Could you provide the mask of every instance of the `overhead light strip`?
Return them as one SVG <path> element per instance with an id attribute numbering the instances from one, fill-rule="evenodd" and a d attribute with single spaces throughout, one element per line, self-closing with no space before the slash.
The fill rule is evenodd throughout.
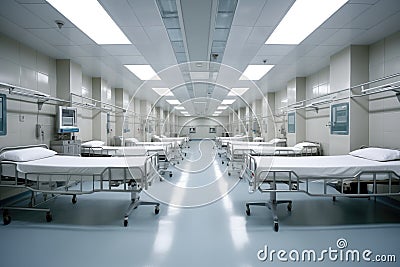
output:
<path id="1" fill-rule="evenodd" d="M 163 96 L 174 96 L 172 92 L 169 88 L 152 88 L 154 92 L 155 91 L 158 95 Z"/>
<path id="2" fill-rule="evenodd" d="M 123 65 L 127 68 L 141 80 L 160 80 L 160 78 L 154 70 L 150 65 Z"/>
<path id="3" fill-rule="evenodd" d="M 166 100 L 169 104 L 174 105 L 180 105 L 181 104 L 179 100 L 173 99 L 168 99 Z"/>
<path id="4" fill-rule="evenodd" d="M 297 0 L 295 2 L 264 44 L 291 44 L 296 45 L 300 43 L 345 4 L 349 0 Z"/>
<path id="5" fill-rule="evenodd" d="M 74 24 L 95 42 L 100 45 L 107 44 L 132 44 L 126 36 L 100 4 L 97 0 L 71 0 L 67 1 L 63 0 L 47 0 L 47 2 L 60 12 L 64 16 Z"/>
<path id="6" fill-rule="evenodd" d="M 228 96 L 240 96 L 244 94 L 249 88 L 232 88 L 228 94 Z"/>
<path id="7" fill-rule="evenodd" d="M 235 99 L 226 99 L 222 101 L 221 104 L 222 105 L 228 105 L 232 104 L 237 100 Z"/>
<path id="8" fill-rule="evenodd" d="M 259 80 L 275 66 L 266 64 L 264 65 L 248 65 L 239 80 Z"/>

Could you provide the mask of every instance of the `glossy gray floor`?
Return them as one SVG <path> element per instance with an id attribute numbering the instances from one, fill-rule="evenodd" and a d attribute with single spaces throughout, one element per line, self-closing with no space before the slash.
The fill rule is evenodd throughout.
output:
<path id="1" fill-rule="evenodd" d="M 156 216 L 152 207 L 140 207 L 130 215 L 128 228 L 122 226 L 124 212 L 129 203 L 129 193 L 98 193 L 79 197 L 74 206 L 69 197 L 59 197 L 48 204 L 53 214 L 53 221 L 46 224 L 43 213 L 21 212 L 12 212 L 13 220 L 9 226 L 0 225 L 0 252 L 1 266 L 244 266 L 271 266 L 288 264 L 285 259 L 295 266 L 400 266 L 400 209 L 373 200 L 340 198 L 335 202 L 327 198 L 312 198 L 302 194 L 279 194 L 278 199 L 289 198 L 293 200 L 293 209 L 290 214 L 284 205 L 278 208 L 280 223 L 279 233 L 273 231 L 270 211 L 263 207 L 253 207 L 251 217 L 245 214 L 245 201 L 268 199 L 268 195 L 259 193 L 249 194 L 247 182 L 236 177 L 228 177 L 226 170 L 209 141 L 201 142 L 192 141 L 185 160 L 172 169 L 174 177 L 155 182 L 149 193 L 163 201 L 168 201 L 174 205 L 162 204 L 160 213 Z M 376 255 L 385 256 L 395 255 L 397 263 L 366 262 L 361 258 L 364 250 L 371 250 L 367 258 L 374 259 Z M 202 196 L 204 188 L 221 193 Z M 357 250 L 360 254 L 360 261 L 352 260 L 351 254 Z M 266 256 L 263 250 L 268 247 L 268 257 L 264 262 L 259 259 Z M 142 199 L 151 200 L 150 196 L 142 193 Z M 278 257 L 278 252 L 270 254 L 272 250 L 281 251 Z M 314 261 L 313 252 L 317 253 Z"/>

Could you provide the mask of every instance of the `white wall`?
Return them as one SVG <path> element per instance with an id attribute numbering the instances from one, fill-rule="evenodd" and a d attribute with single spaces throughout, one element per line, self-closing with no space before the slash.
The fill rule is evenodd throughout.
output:
<path id="1" fill-rule="evenodd" d="M 16 85 L 39 91 L 52 96 L 56 97 L 56 62 L 55 60 L 5 36 L 0 34 L 0 82 Z M 0 90 L 0 93 L 6 94 L 7 98 L 7 135 L 0 137 L 0 148 L 9 146 L 13 146 L 46 143 L 45 144 L 49 145 L 55 133 L 55 118 L 56 110 L 55 106 L 45 103 L 38 114 L 38 106 L 35 99 L 13 95 L 9 95 L 7 91 Z M 0 188 L 0 200 L 1 200 L 23 191 L 18 189 L 13 190 Z M 42 125 L 43 137 L 36 138 L 35 133 L 35 126 L 37 122 Z"/>
<path id="2" fill-rule="evenodd" d="M 198 118 L 194 117 L 178 116 L 178 124 L 182 127 L 179 133 L 180 136 L 184 136 L 186 135 L 193 139 L 215 138 L 217 136 L 221 136 L 223 132 L 227 132 L 227 127 L 229 120 L 228 116 L 221 116 L 208 118 L 206 117 L 202 117 Z M 189 128 L 194 127 L 196 128 L 196 133 L 189 133 Z M 209 127 L 216 128 L 216 133 L 209 133 Z"/>
<path id="3" fill-rule="evenodd" d="M 42 92 L 49 95 L 56 97 L 56 62 L 55 60 L 5 36 L 0 34 L 0 82 L 2 82 L 24 87 Z M 7 136 L 0 136 L 0 147 L 22 145 L 44 143 L 48 145 L 53 138 L 55 133 L 55 116 L 56 110 L 55 106 L 46 102 L 38 113 L 38 106 L 36 103 L 36 99 L 17 96 L 15 95 L 9 95 L 7 91 L 0 90 L 0 93 L 5 93 L 7 96 Z M 37 122 L 42 125 L 44 136 L 36 139 L 35 132 L 35 126 Z"/>
<path id="4" fill-rule="evenodd" d="M 275 118 L 274 116 L 275 122 L 275 131 L 276 131 L 274 136 L 275 136 L 279 138 L 287 137 L 281 133 L 281 129 L 284 129 L 287 133 L 287 121 L 286 116 L 283 115 L 282 110 L 281 108 L 287 106 L 287 103 L 283 102 L 282 101 L 282 100 L 287 99 L 287 93 L 285 89 L 275 92 L 275 102 L 274 100 L 275 106 L 274 112 Z"/>
<path id="5" fill-rule="evenodd" d="M 324 105 L 326 106 L 321 106 L 318 112 L 311 110 L 306 110 L 306 140 L 320 143 L 324 154 L 329 154 L 329 139 L 330 129 L 327 125 L 330 119 L 330 112 L 329 105 Z M 330 92 L 330 75 L 329 66 L 307 77 L 306 82 L 306 99 L 310 99 L 316 97 L 321 96 Z"/>
<path id="6" fill-rule="evenodd" d="M 369 146 L 376 146 L 400 149 L 400 144 L 399 140 L 400 132 L 400 104 L 393 92 L 389 92 L 370 96 L 369 103 L 369 108 L 370 112 L 369 117 Z M 400 69 L 400 31 L 370 46 L 369 53 L 370 60 L 369 67 L 369 75 L 371 80 L 390 75 L 395 73 L 399 73 Z"/>
<path id="7" fill-rule="evenodd" d="M 78 125 L 80 129 L 79 135 L 78 135 L 80 140 L 85 141 L 91 140 L 93 137 L 93 129 L 92 124 L 93 114 L 92 110 L 84 108 L 80 108 L 79 110 L 78 108 Z M 86 75 L 82 75 L 82 96 L 92 98 L 92 78 Z"/>

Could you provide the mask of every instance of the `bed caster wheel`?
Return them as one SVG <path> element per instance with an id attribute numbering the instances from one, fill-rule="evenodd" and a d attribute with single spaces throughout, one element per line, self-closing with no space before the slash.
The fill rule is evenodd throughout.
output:
<path id="1" fill-rule="evenodd" d="M 154 211 L 156 215 L 159 214 L 160 210 L 158 206 L 156 206 L 155 209 L 155 211 Z"/>
<path id="2" fill-rule="evenodd" d="M 179 161 L 177 161 L 177 164 L 179 164 Z"/>
<path id="3" fill-rule="evenodd" d="M 278 222 L 274 222 L 274 224 L 273 228 L 275 232 L 278 232 L 279 228 L 279 226 Z"/>
<path id="4" fill-rule="evenodd" d="M 11 220 L 11 216 L 9 215 L 7 210 L 4 210 L 3 213 L 3 221 L 4 225 L 6 225 L 10 224 Z"/>
<path id="5" fill-rule="evenodd" d="M 227 163 L 227 166 L 229 166 L 229 163 Z"/>
<path id="6" fill-rule="evenodd" d="M 187 153 L 185 153 L 184 155 L 186 158 L 187 154 Z"/>
<path id="7" fill-rule="evenodd" d="M 125 228 L 126 227 L 128 226 L 128 220 L 129 219 L 125 218 L 123 223 Z"/>
<path id="8" fill-rule="evenodd" d="M 221 156 L 221 154 L 217 154 L 219 155 L 220 158 Z"/>
<path id="9" fill-rule="evenodd" d="M 76 195 L 73 195 L 72 199 L 72 203 L 75 204 L 77 203 L 77 199 Z"/>
<path id="10" fill-rule="evenodd" d="M 290 213 L 292 210 L 292 203 L 289 203 L 287 206 L 287 209 Z"/>
<path id="11" fill-rule="evenodd" d="M 224 161 L 222 161 L 222 164 L 224 164 Z"/>
<path id="12" fill-rule="evenodd" d="M 246 208 L 246 212 L 247 216 L 250 216 L 251 213 L 249 208 Z"/>
<path id="13" fill-rule="evenodd" d="M 50 212 L 46 212 L 46 220 L 47 222 L 51 222 L 52 220 L 52 214 Z"/>
<path id="14" fill-rule="evenodd" d="M 334 203 L 336 201 L 336 197 L 334 197 L 332 199 Z"/>
<path id="15" fill-rule="evenodd" d="M 228 172 L 228 176 L 231 176 L 231 174 L 232 173 Z"/>
<path id="16" fill-rule="evenodd" d="M 170 172 L 169 177 L 172 177 L 174 175 L 171 173 Z"/>

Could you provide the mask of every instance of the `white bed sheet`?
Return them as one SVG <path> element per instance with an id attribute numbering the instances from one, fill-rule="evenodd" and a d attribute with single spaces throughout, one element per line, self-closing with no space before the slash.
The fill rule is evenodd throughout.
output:
<path id="1" fill-rule="evenodd" d="M 54 155 L 56 156 L 25 162 L 16 162 L 19 173 L 19 178 L 25 178 L 23 173 L 43 173 L 48 175 L 28 175 L 28 180 L 39 181 L 48 181 L 51 174 L 51 181 L 61 181 L 72 180 L 68 175 L 54 175 L 57 173 L 61 174 L 84 175 L 83 180 L 90 180 L 94 179 L 89 175 L 96 174 L 100 174 L 108 167 L 116 168 L 111 170 L 111 180 L 122 180 L 124 173 L 124 168 L 130 168 L 127 172 L 127 178 L 133 177 L 137 181 L 144 179 L 146 156 L 124 157 L 88 157 L 62 156 Z M 4 164 L 2 166 L 2 175 L 13 177 L 15 176 L 14 165 Z M 152 167 L 149 160 L 147 163 L 147 172 L 152 171 Z M 108 175 L 106 176 L 108 180 Z"/>
<path id="2" fill-rule="evenodd" d="M 384 162 L 374 161 L 348 155 L 340 155 L 338 156 L 320 156 L 298 157 L 269 157 L 255 156 L 257 167 L 256 174 L 263 170 L 287 171 L 288 170 L 294 171 L 300 178 L 327 178 L 352 177 L 362 171 L 393 171 L 398 174 L 400 174 L 400 161 L 392 161 Z"/>
<path id="3" fill-rule="evenodd" d="M 109 146 L 95 147 L 88 149 L 84 150 L 83 152 L 87 151 L 90 154 L 98 155 L 119 156 L 137 156 L 144 155 L 147 153 L 156 152 L 162 155 L 166 155 L 166 147 L 164 146 L 159 146 L 161 145 L 153 146 L 148 145 L 144 146 L 123 146 L 125 147 L 117 146 Z"/>

